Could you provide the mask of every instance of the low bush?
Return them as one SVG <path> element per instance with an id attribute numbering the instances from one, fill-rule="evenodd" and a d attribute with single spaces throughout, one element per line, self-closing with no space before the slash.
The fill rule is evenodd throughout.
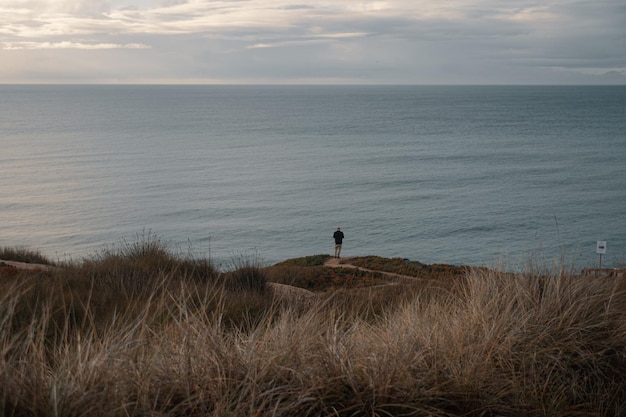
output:
<path id="1" fill-rule="evenodd" d="M 302 267 L 321 266 L 332 256 L 325 254 L 319 254 L 321 255 L 316 255 L 297 258 L 292 258 L 276 264 L 278 266 L 298 266 Z"/>
<path id="2" fill-rule="evenodd" d="M 427 278 L 436 279 L 458 277 L 465 276 L 469 269 L 477 269 L 464 266 L 459 266 L 444 264 L 433 264 L 429 265 L 403 258 L 384 258 L 376 256 L 365 256 L 355 258 L 351 260 L 351 264 L 363 268 L 419 278 Z"/>

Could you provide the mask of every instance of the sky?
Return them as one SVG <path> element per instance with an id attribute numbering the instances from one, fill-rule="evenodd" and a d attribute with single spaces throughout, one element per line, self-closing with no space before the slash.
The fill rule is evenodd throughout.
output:
<path id="1" fill-rule="evenodd" d="M 216 0 L 0 0 L 0 83 L 209 84 L 626 84 L 626 1 L 618 0 Z"/>

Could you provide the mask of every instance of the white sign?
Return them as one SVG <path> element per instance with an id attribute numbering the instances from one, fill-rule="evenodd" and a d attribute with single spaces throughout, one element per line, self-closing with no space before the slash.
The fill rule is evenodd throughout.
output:
<path id="1" fill-rule="evenodd" d="M 606 241 L 597 241 L 597 246 L 596 253 L 599 254 L 606 254 Z"/>

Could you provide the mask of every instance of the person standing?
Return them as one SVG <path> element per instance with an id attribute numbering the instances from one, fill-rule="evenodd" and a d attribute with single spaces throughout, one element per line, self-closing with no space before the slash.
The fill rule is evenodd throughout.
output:
<path id="1" fill-rule="evenodd" d="M 344 237 L 344 235 L 340 228 L 341 227 L 337 227 L 336 231 L 334 232 L 333 237 L 335 241 L 334 252 L 334 257 L 339 259 L 340 255 L 342 246 L 342 241 Z"/>

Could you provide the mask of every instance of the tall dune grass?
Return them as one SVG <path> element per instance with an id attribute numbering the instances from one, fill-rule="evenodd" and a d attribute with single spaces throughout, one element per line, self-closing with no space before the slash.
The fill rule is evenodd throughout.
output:
<path id="1" fill-rule="evenodd" d="M 28 263 L 35 263 L 40 264 L 51 265 L 54 263 L 51 261 L 39 251 L 26 247 L 0 247 L 0 259 L 5 260 Z"/>
<path id="2" fill-rule="evenodd" d="M 157 250 L 163 257 L 154 265 L 144 257 L 108 256 L 41 276 L 22 275 L 0 278 L 0 416 L 502 416 L 620 416 L 626 408 L 626 286 L 616 279 L 589 279 L 572 275 L 508 274 L 480 269 L 453 280 L 324 293 L 304 309 L 300 305 L 274 302 L 268 288 L 224 285 L 225 276 L 206 264 L 176 259 Z M 250 275 L 236 281 L 249 282 Z"/>

